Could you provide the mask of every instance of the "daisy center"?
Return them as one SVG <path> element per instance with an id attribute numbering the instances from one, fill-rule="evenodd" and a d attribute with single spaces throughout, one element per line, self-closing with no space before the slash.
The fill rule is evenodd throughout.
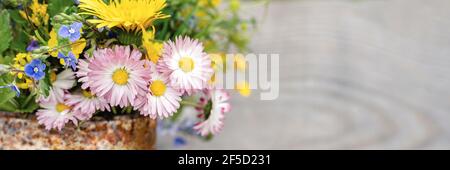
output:
<path id="1" fill-rule="evenodd" d="M 53 71 L 50 73 L 50 77 L 51 83 L 54 83 L 56 81 L 57 77 L 56 73 Z"/>
<path id="2" fill-rule="evenodd" d="M 159 80 L 156 80 L 155 82 L 154 80 L 150 86 L 150 90 L 153 94 L 154 96 L 158 96 L 158 97 L 163 95 L 164 94 L 166 90 L 166 86 L 163 81 Z"/>
<path id="3" fill-rule="evenodd" d="M 187 73 L 192 71 L 194 68 L 194 62 L 191 57 L 187 56 L 186 57 L 182 57 L 179 61 L 179 66 L 183 72 Z"/>
<path id="4" fill-rule="evenodd" d="M 56 111 L 60 113 L 66 110 L 70 109 L 70 107 L 62 103 L 58 103 L 56 106 Z"/>
<path id="5" fill-rule="evenodd" d="M 94 95 L 90 92 L 86 90 L 82 90 L 82 95 L 87 98 L 92 98 L 93 96 Z"/>
<path id="6" fill-rule="evenodd" d="M 114 82 L 115 83 L 119 85 L 126 85 L 128 82 L 129 76 L 127 71 L 123 69 L 118 69 L 113 73 L 112 78 Z"/>

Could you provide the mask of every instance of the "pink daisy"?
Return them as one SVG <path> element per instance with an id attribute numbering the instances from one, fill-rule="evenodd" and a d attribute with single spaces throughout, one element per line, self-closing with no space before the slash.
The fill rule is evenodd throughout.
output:
<path id="1" fill-rule="evenodd" d="M 155 72 L 152 75 L 152 79 L 146 94 L 145 96 L 141 96 L 137 98 L 139 104 L 137 108 L 139 108 L 140 114 L 145 116 L 149 116 L 152 118 L 160 117 L 158 118 L 166 118 L 173 115 L 173 113 L 177 111 L 180 106 L 181 97 L 181 93 L 173 89 L 169 84 L 169 80 L 168 76 Z M 150 67 L 155 67 L 150 62 Z"/>
<path id="2" fill-rule="evenodd" d="M 208 90 L 204 93 L 206 93 L 206 98 L 200 98 L 200 105 L 204 107 L 210 107 L 211 109 L 209 114 L 207 114 L 206 120 L 195 125 L 194 128 L 200 135 L 205 136 L 211 133 L 216 134 L 220 132 L 223 126 L 224 113 L 231 111 L 231 105 L 227 102 L 230 98 L 229 94 L 225 90 L 219 89 L 213 90 Z M 204 113 L 201 115 L 205 115 Z"/>
<path id="3" fill-rule="evenodd" d="M 76 126 L 78 121 L 77 120 L 73 113 L 72 115 L 71 108 L 72 108 L 63 98 L 59 96 L 54 94 L 50 94 L 50 96 L 45 100 L 40 100 L 40 103 L 39 103 L 42 108 L 37 111 L 36 116 L 37 114 L 37 119 L 39 124 L 43 124 L 47 130 L 50 130 L 54 128 L 59 130 L 60 132 L 65 125 L 65 124 L 71 121 L 72 121 Z"/>
<path id="4" fill-rule="evenodd" d="M 97 110 L 103 111 L 108 110 L 106 111 L 110 111 L 110 107 L 108 103 L 104 98 L 98 97 L 94 95 L 90 92 L 86 90 L 82 90 L 81 92 L 76 93 L 72 95 L 69 94 L 65 96 L 66 101 L 67 99 L 67 104 L 74 106 L 73 107 L 73 112 L 76 117 L 81 120 L 86 120 L 90 119 Z"/>
<path id="5" fill-rule="evenodd" d="M 144 66 L 145 62 L 141 58 L 141 53 L 136 49 L 130 50 L 130 46 L 116 46 L 112 49 L 107 48 L 105 49 L 99 49 L 93 52 L 93 57 L 89 62 L 88 67 L 82 64 L 81 68 L 87 70 L 87 75 L 83 77 L 84 71 L 81 71 L 78 75 L 82 77 L 84 82 L 84 88 L 89 87 L 92 93 L 97 96 L 105 98 L 109 102 L 111 106 L 118 106 L 123 107 L 131 105 L 134 106 L 134 102 L 138 94 L 142 94 L 146 91 L 151 72 L 149 68 Z"/>
<path id="6" fill-rule="evenodd" d="M 76 76 L 80 79 L 77 81 L 82 83 L 81 89 L 87 89 L 89 87 L 88 74 L 91 70 L 89 68 L 89 63 L 90 63 L 92 59 L 86 54 L 85 53 L 85 57 L 88 58 L 84 60 L 82 59 L 78 60 L 78 71 L 76 72 Z"/>
<path id="7" fill-rule="evenodd" d="M 207 81 L 210 80 L 213 70 L 211 67 L 211 60 L 209 56 L 203 51 L 203 45 L 197 40 L 193 40 L 187 37 L 177 37 L 175 42 L 170 41 L 164 44 L 162 58 L 158 63 L 158 67 L 162 73 L 170 76 L 171 86 L 183 93 L 185 92 L 189 95 L 199 90 L 204 89 L 207 85 Z"/>

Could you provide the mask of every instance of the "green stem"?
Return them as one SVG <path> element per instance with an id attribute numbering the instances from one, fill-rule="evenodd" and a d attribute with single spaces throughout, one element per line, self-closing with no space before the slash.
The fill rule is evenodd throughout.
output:
<path id="1" fill-rule="evenodd" d="M 35 35 L 38 40 L 43 44 L 44 44 L 48 43 L 43 39 L 39 33 L 39 31 L 37 30 L 35 30 Z"/>
<path id="2" fill-rule="evenodd" d="M 183 100 L 184 101 L 179 102 L 183 105 L 197 107 L 201 107 L 196 103 L 191 101 L 187 101 Z"/>
<path id="3" fill-rule="evenodd" d="M 133 108 L 130 106 L 129 105 L 126 109 L 126 113 L 129 114 L 131 114 Z"/>
<path id="4" fill-rule="evenodd" d="M 34 29 L 36 30 L 37 29 L 35 25 L 30 21 L 29 16 L 30 16 L 27 8 L 24 9 L 24 10 L 26 14 L 26 19 L 27 21 L 33 28 Z"/>
<path id="5" fill-rule="evenodd" d="M 53 48 L 50 50 L 48 52 L 49 53 L 60 50 L 60 49 L 70 46 L 77 44 L 83 43 L 81 42 L 83 41 L 79 41 L 69 44 L 64 45 L 55 47 L 56 48 Z M 48 53 L 46 52 L 42 54 L 46 54 Z"/>
<path id="6" fill-rule="evenodd" d="M 32 94 L 28 95 L 23 104 L 23 106 L 27 106 L 32 98 L 34 97 L 34 95 L 30 95 Z"/>
<path id="7" fill-rule="evenodd" d="M 115 107 L 113 107 L 115 106 L 111 107 L 112 112 L 114 113 L 112 114 L 117 114 L 117 111 Z"/>

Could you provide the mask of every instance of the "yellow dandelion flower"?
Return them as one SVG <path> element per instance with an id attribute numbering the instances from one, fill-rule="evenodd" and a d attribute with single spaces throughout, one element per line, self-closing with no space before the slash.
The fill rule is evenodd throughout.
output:
<path id="1" fill-rule="evenodd" d="M 143 30 L 153 25 L 153 22 L 158 19 L 161 19 L 169 17 L 169 15 L 162 14 L 161 10 L 166 6 L 166 0 L 111 0 L 108 4 L 101 0 L 80 0 L 79 8 L 85 12 L 80 13 L 95 16 L 98 18 L 87 20 L 91 23 L 97 24 L 97 28 L 105 27 L 112 28 L 117 27 L 129 31 Z"/>

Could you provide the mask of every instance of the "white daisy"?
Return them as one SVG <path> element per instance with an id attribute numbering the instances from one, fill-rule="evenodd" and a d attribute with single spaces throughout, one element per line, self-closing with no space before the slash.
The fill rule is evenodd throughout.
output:
<path id="1" fill-rule="evenodd" d="M 75 74 L 72 70 L 68 69 L 67 69 L 57 74 L 53 71 L 50 74 L 50 79 L 52 86 L 50 89 L 50 93 L 55 95 L 61 98 L 67 90 L 71 89 L 75 84 L 76 82 L 75 78 Z M 46 98 L 42 97 L 41 96 L 40 100 L 49 100 L 49 97 Z"/>
<path id="2" fill-rule="evenodd" d="M 68 104 L 67 104 L 63 97 L 54 94 L 50 94 L 48 98 L 45 100 L 40 100 L 40 103 L 39 103 L 42 108 L 37 111 L 36 116 L 37 114 L 37 119 L 39 124 L 43 124 L 47 130 L 56 129 L 58 129 L 60 132 L 65 125 L 65 124 L 71 121 L 76 125 L 78 121 L 72 112 L 71 108 L 73 108 Z"/>
<path id="3" fill-rule="evenodd" d="M 176 89 L 183 93 L 185 92 L 189 95 L 199 90 L 204 89 L 207 85 L 207 81 L 210 80 L 213 70 L 211 67 L 211 60 L 209 56 L 203 51 L 203 45 L 197 40 L 193 40 L 187 37 L 178 37 L 174 42 L 170 41 L 164 44 L 163 50 L 163 54 L 161 59 L 158 63 L 158 68 L 160 69 L 161 73 L 169 75 L 171 82 L 171 86 Z"/>
<path id="4" fill-rule="evenodd" d="M 225 90 L 219 89 L 215 89 L 213 90 L 208 90 L 205 92 L 207 97 L 200 100 L 200 105 L 207 108 L 201 111 L 204 116 L 205 120 L 201 122 L 194 126 L 194 128 L 200 135 L 205 136 L 209 134 L 216 134 L 220 132 L 223 126 L 223 120 L 225 116 L 224 113 L 231 111 L 231 105 L 227 102 L 230 98 L 229 94 Z M 209 112 L 209 113 L 202 112 L 205 110 Z"/>
<path id="5" fill-rule="evenodd" d="M 105 98 L 95 96 L 90 92 L 86 90 L 82 90 L 82 91 L 71 95 L 69 94 L 65 96 L 66 101 L 67 99 L 67 104 L 72 105 L 73 107 L 73 112 L 76 117 L 81 120 L 86 120 L 90 119 L 97 110 L 104 111 L 110 111 L 110 107 L 108 103 Z"/>
<path id="6" fill-rule="evenodd" d="M 155 72 L 151 75 L 151 82 L 148 89 L 147 93 L 143 96 L 138 97 L 137 101 L 139 110 L 141 115 L 148 116 L 152 118 L 156 118 L 157 117 L 162 118 L 166 118 L 173 115 L 177 110 L 180 106 L 181 97 L 181 93 L 173 89 L 169 84 L 169 80 L 168 76 Z M 150 64 L 150 68 L 155 66 Z"/>

